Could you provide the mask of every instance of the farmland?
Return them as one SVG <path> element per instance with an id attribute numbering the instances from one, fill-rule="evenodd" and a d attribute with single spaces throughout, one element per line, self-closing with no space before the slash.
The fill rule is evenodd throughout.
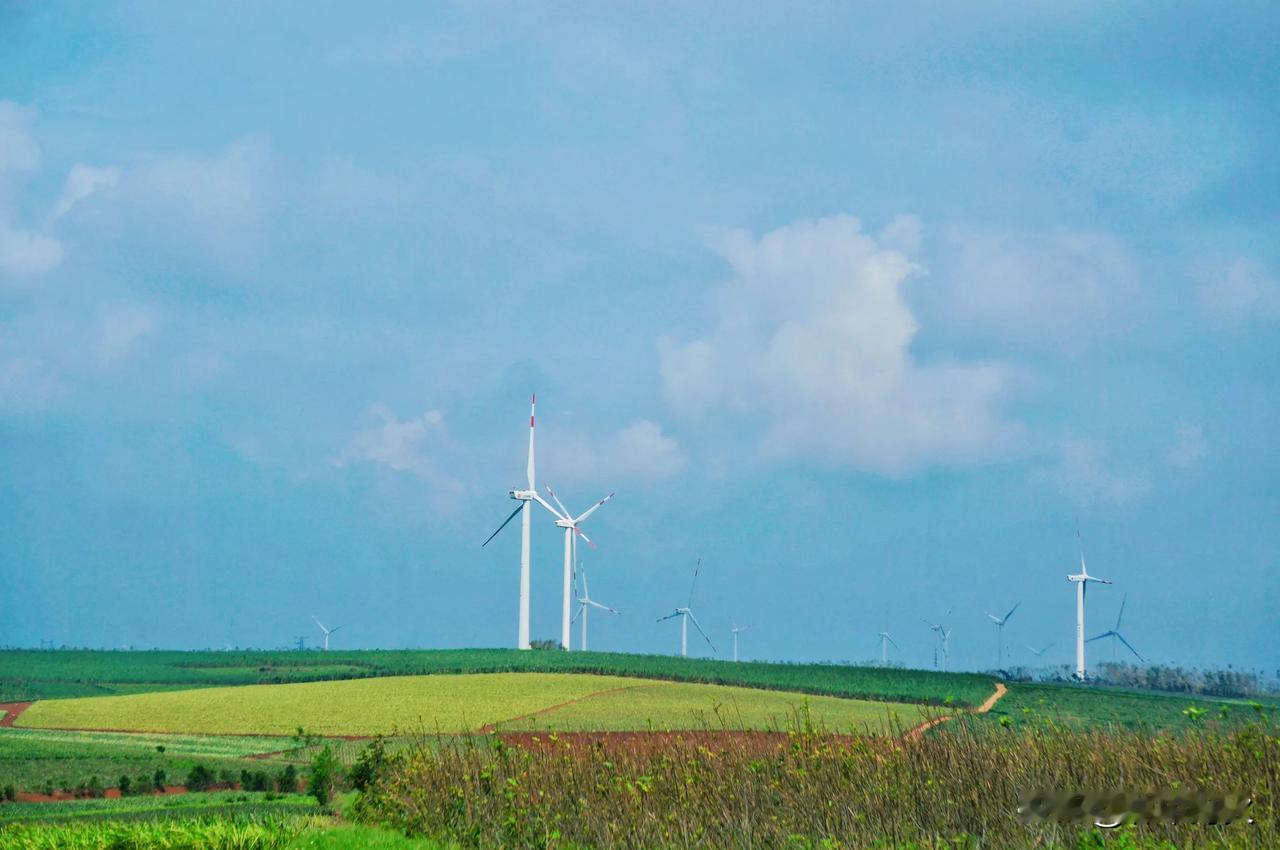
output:
<path id="1" fill-rule="evenodd" d="M 214 686 L 289 683 L 388 676 L 512 672 L 579 673 L 738 686 L 824 695 L 918 703 L 977 705 L 992 691 L 992 676 L 822 664 L 789 664 L 588 652 L 524 652 L 501 649 L 434 650 L 299 652 L 185 652 L 50 651 L 0 650 L 0 702 L 120 694 Z"/>
<path id="2" fill-rule="evenodd" d="M 632 678 L 568 674 L 501 673 L 453 676 L 441 675 L 216 688 L 122 696 L 39 701 L 17 719 L 21 729 L 100 729 L 205 735 L 287 735 L 301 726 L 311 732 L 332 736 L 365 736 L 415 730 L 454 732 L 476 731 L 495 725 L 505 728 L 623 729 L 728 727 L 733 728 L 784 727 L 802 705 L 816 724 L 839 732 L 883 727 L 890 719 L 911 722 L 920 717 L 917 705 L 801 696 L 746 688 L 662 682 L 643 682 Z M 265 741 L 260 752 L 281 748 Z"/>

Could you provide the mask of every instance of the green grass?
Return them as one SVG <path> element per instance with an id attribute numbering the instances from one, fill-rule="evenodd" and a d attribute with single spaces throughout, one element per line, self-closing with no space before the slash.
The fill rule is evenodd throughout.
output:
<path id="1" fill-rule="evenodd" d="M 409 838 L 396 832 L 355 824 L 346 824 L 337 826 L 306 831 L 287 846 L 289 850 L 443 850 L 457 846 L 452 844 L 447 845 L 423 838 Z"/>
<path id="2" fill-rule="evenodd" d="M 304 795 L 283 795 L 241 792 L 210 792 L 198 794 L 183 794 L 159 796 L 143 795 L 125 798 L 81 800 L 50 803 L 7 803 L 0 806 L 0 827 L 21 822 L 62 823 L 76 821 L 114 821 L 203 817 L 223 817 L 233 814 L 259 816 L 271 814 L 317 814 L 320 810 L 314 799 Z"/>
<path id="3" fill-rule="evenodd" d="M 604 692 L 540 715 L 498 723 L 498 730 L 601 731 L 715 729 L 787 729 L 806 717 L 814 726 L 833 732 L 869 732 L 878 735 L 922 721 L 922 706 L 791 694 L 725 686 L 657 682 L 632 685 L 624 690 Z"/>
<path id="4" fill-rule="evenodd" d="M 19 729 L 102 728 L 196 735 L 282 735 L 302 726 L 311 732 L 333 736 L 416 731 L 474 732 L 491 723 L 514 729 L 614 730 L 691 729 L 708 727 L 757 728 L 784 727 L 805 703 L 815 723 L 831 730 L 880 729 L 893 717 L 910 725 L 919 719 L 919 706 L 798 695 L 744 688 L 664 682 L 641 682 L 631 678 L 558 674 L 507 673 L 373 679 L 212 689 L 38 702 L 18 719 Z M 202 743 L 226 756 L 288 748 L 280 739 L 262 738 L 242 745 Z M 192 748 L 208 738 L 187 738 Z M 7 740 L 0 731 L 0 747 Z M 106 737 L 113 746 L 120 739 Z"/>
<path id="5" fill-rule="evenodd" d="M 788 664 L 590 652 L 528 651 L 497 649 L 458 650 L 225 652 L 26 650 L 0 651 L 0 701 L 8 701 L 101 695 L 105 693 L 185 687 L 280 683 L 401 675 L 497 672 L 577 672 L 729 685 L 888 701 L 940 703 L 950 696 L 956 704 L 976 705 L 992 691 L 992 676 L 822 664 Z"/>
<path id="6" fill-rule="evenodd" d="M 1135 729 L 1185 729 L 1211 721 L 1233 726 L 1259 718 L 1258 710 L 1247 700 L 1181 696 L 1155 692 L 1100 688 L 1088 688 L 1067 684 L 1015 684 L 1009 686 L 1009 693 L 984 717 L 998 723 L 1002 717 L 1015 724 L 1037 723 L 1047 720 L 1074 726 L 1114 726 Z M 1268 715 L 1276 716 L 1279 708 L 1272 699 L 1257 702 Z M 1187 709 L 1205 710 L 1198 720 L 1191 716 L 1196 713 Z"/>

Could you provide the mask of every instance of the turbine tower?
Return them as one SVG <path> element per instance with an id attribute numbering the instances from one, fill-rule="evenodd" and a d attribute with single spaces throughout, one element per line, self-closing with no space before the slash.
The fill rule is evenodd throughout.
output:
<path id="1" fill-rule="evenodd" d="M 324 638 L 323 645 L 323 651 L 329 651 L 329 639 L 331 634 L 341 629 L 343 626 L 337 626 L 331 629 L 325 627 L 313 613 L 312 618 L 323 633 Z"/>
<path id="2" fill-rule="evenodd" d="M 536 399 L 536 394 L 531 396 L 531 411 L 529 423 L 529 442 L 527 466 L 527 490 L 512 489 L 508 496 L 519 503 L 517 507 L 482 545 L 483 549 L 518 513 L 522 513 L 522 527 L 520 569 L 519 616 L 517 648 L 524 650 L 530 649 L 530 538 L 531 516 L 530 502 L 537 498 L 535 479 L 534 436 Z"/>
<path id="3" fill-rule="evenodd" d="M 589 607 L 594 607 L 615 615 L 621 614 L 618 610 L 602 604 L 590 598 L 585 569 L 579 563 L 578 572 L 582 580 L 582 595 L 578 597 L 579 608 L 575 618 L 581 617 L 581 638 L 580 651 L 586 651 L 588 647 L 588 613 Z"/>
<path id="4" fill-rule="evenodd" d="M 1076 678 L 1083 683 L 1086 678 L 1085 645 L 1084 631 L 1085 627 L 1085 606 L 1086 586 L 1089 581 L 1102 584 L 1113 584 L 1108 580 L 1104 580 L 1088 574 L 1083 552 L 1081 547 L 1081 573 L 1067 576 L 1068 580 L 1077 584 L 1076 658 Z"/>
<path id="5" fill-rule="evenodd" d="M 733 640 L 733 662 L 739 662 L 738 643 L 738 634 L 749 629 L 749 626 L 737 626 L 735 623 L 731 628 L 731 632 Z"/>
<path id="6" fill-rule="evenodd" d="M 676 608 L 673 613 L 658 619 L 657 623 L 677 617 L 681 617 L 681 657 L 687 657 L 687 629 L 688 621 L 692 620 L 699 633 L 703 636 L 713 652 L 717 652 L 711 640 L 702 629 L 691 609 L 693 594 L 700 567 L 700 557 L 696 565 L 689 597 L 689 602 L 684 608 Z"/>
<path id="7" fill-rule="evenodd" d="M 988 612 L 984 612 L 995 624 L 998 630 L 997 651 L 997 670 L 1002 669 L 1002 641 L 1003 629 L 1008 620 L 1020 605 L 1020 600 L 1002 617 L 998 617 Z"/>
<path id="8" fill-rule="evenodd" d="M 589 509 L 576 518 L 571 515 L 548 484 L 546 490 L 555 502 L 557 507 L 553 507 L 535 494 L 535 499 L 556 517 L 555 525 L 564 529 L 564 572 L 562 626 L 562 645 L 567 651 L 570 647 L 570 636 L 572 589 L 573 578 L 572 569 L 576 556 L 576 537 L 580 536 L 594 549 L 595 545 L 578 526 L 614 496 L 613 492 L 600 500 Z"/>
<path id="9" fill-rule="evenodd" d="M 1129 649 L 1139 661 L 1145 663 L 1142 657 L 1123 636 L 1119 631 L 1120 626 L 1127 598 L 1127 593 L 1122 599 L 1122 604 L 1120 608 L 1114 628 L 1108 631 L 1089 639 L 1085 642 L 1091 642 L 1108 637 L 1112 637 L 1112 653 L 1114 661 L 1114 655 L 1115 643 L 1117 639 Z"/>
<path id="10" fill-rule="evenodd" d="M 953 630 L 944 628 L 942 625 L 933 623 L 928 620 L 921 618 L 936 634 L 937 638 L 937 643 L 935 649 L 935 670 L 938 666 L 938 649 L 941 653 L 942 663 L 941 668 L 943 672 L 947 672 L 947 662 L 949 655 L 949 638 Z"/>
<path id="11" fill-rule="evenodd" d="M 887 632 L 882 632 L 878 633 L 880 639 L 882 660 L 882 666 L 887 667 L 887 645 L 892 644 L 900 652 L 900 648 Z"/>

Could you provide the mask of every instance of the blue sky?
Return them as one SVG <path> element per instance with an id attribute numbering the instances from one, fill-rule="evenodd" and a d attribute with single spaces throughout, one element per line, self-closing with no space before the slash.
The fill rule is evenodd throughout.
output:
<path id="1" fill-rule="evenodd" d="M 678 630 L 653 621 L 683 599 L 696 557 L 705 564 L 694 608 L 725 652 L 730 622 L 748 623 L 744 657 L 867 660 L 887 628 L 914 667 L 933 663 L 926 617 L 954 625 L 952 667 L 991 667 L 996 636 L 982 613 L 1024 601 L 1006 632 L 1011 649 L 1052 643 L 1055 663 L 1070 657 L 1077 518 L 1092 571 L 1117 583 L 1091 594 L 1089 633 L 1106 629 L 1127 592 L 1124 634 L 1153 661 L 1278 668 L 1280 506 L 1276 365 L 1280 360 L 1279 14 L 1267 4 L 901 4 L 892 10 L 832 3 L 785 11 L 777 4 L 381 4 L 358 12 L 311 5 L 6 3 L 0 10 L 0 520 L 3 645 L 277 646 L 314 631 L 308 615 L 345 625 L 334 646 L 507 646 L 515 641 L 518 533 L 481 548 L 522 478 L 527 394 L 539 393 L 539 473 L 576 511 L 613 489 L 619 495 L 584 526 L 600 546 L 584 553 L 594 595 L 625 613 L 592 621 L 594 649 L 673 651 Z M 534 529 L 533 636 L 559 634 L 560 536 L 545 516 Z"/>

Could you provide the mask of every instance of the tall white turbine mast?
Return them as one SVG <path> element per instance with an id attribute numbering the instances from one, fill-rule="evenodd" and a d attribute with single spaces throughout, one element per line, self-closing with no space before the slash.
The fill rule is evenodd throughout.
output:
<path id="1" fill-rule="evenodd" d="M 687 657 L 687 629 L 688 621 L 692 620 L 699 633 L 703 636 L 714 653 L 716 648 L 696 619 L 691 609 L 692 600 L 698 574 L 700 570 L 700 557 L 697 562 L 689 596 L 689 602 L 684 608 L 676 608 L 673 613 L 658 619 L 657 623 L 676 617 L 681 617 L 681 657 Z"/>
<path id="2" fill-rule="evenodd" d="M 614 496 L 613 492 L 597 502 L 589 509 L 576 518 L 571 515 L 548 484 L 545 489 L 555 502 L 557 507 L 553 507 L 535 494 L 535 499 L 556 517 L 555 525 L 564 529 L 564 576 L 562 622 L 562 645 L 566 650 L 570 648 L 570 637 L 572 590 L 573 578 L 572 573 L 576 550 L 576 536 L 579 536 L 595 549 L 595 545 L 578 526 Z"/>
<path id="3" fill-rule="evenodd" d="M 882 632 L 878 633 L 880 639 L 882 660 L 882 666 L 887 666 L 887 645 L 891 644 L 900 652 L 900 648 L 887 632 Z"/>
<path id="4" fill-rule="evenodd" d="M 590 606 L 618 616 L 622 612 L 598 602 L 590 598 L 585 569 L 579 562 L 578 573 L 582 581 L 582 594 L 577 599 L 579 607 L 574 619 L 581 618 L 581 635 L 580 650 L 585 652 L 588 648 L 588 612 Z"/>
<path id="5" fill-rule="evenodd" d="M 997 670 L 1002 669 L 1002 641 L 1003 629 L 1008 620 L 1020 605 L 1020 600 L 1002 617 L 998 617 L 988 612 L 984 612 L 993 622 L 997 627 L 998 632 L 997 647 Z"/>
<path id="6" fill-rule="evenodd" d="M 733 642 L 733 662 L 739 662 L 738 643 L 738 634 L 749 629 L 749 626 L 739 626 L 735 624 L 731 626 L 731 631 Z"/>
<path id="7" fill-rule="evenodd" d="M 535 469 L 534 438 L 536 394 L 531 396 L 531 411 L 529 423 L 529 441 L 527 467 L 527 490 L 512 489 L 508 497 L 519 502 L 518 506 L 482 545 L 483 549 L 518 513 L 522 513 L 522 528 L 520 570 L 519 617 L 517 648 L 526 650 L 530 648 L 530 541 L 531 515 L 530 502 L 538 498 L 535 486 Z"/>
<path id="8" fill-rule="evenodd" d="M 1090 642 L 1108 637 L 1112 637 L 1112 653 L 1114 661 L 1114 655 L 1115 643 L 1117 639 L 1129 649 L 1139 661 L 1145 663 L 1143 658 L 1124 637 L 1119 631 L 1120 626 L 1127 598 L 1127 593 L 1122 599 L 1122 604 L 1120 608 L 1114 628 L 1087 640 L 1086 642 Z"/>
<path id="9" fill-rule="evenodd" d="M 324 651 L 329 651 L 329 641 L 330 635 L 344 627 L 342 626 L 337 626 L 330 629 L 325 627 L 313 613 L 312 618 L 315 622 L 322 632 L 324 637 L 323 646 Z"/>
<path id="10" fill-rule="evenodd" d="M 938 651 L 941 651 L 942 664 L 941 668 L 944 673 L 947 669 L 947 662 L 949 655 L 949 637 L 954 629 L 948 629 L 937 623 L 933 623 L 928 620 L 921 618 L 923 622 L 930 626 L 930 629 L 935 632 L 937 639 L 935 650 L 935 670 L 938 666 Z"/>
<path id="11" fill-rule="evenodd" d="M 1077 584 L 1076 658 L 1076 678 L 1082 682 L 1086 679 L 1085 644 L 1084 632 L 1085 628 L 1085 606 L 1086 586 L 1089 581 L 1102 584 L 1113 584 L 1108 580 L 1104 580 L 1088 574 L 1081 543 L 1081 573 L 1067 576 L 1068 580 Z M 1078 529 L 1077 531 L 1078 542 L 1080 539 Z"/>

